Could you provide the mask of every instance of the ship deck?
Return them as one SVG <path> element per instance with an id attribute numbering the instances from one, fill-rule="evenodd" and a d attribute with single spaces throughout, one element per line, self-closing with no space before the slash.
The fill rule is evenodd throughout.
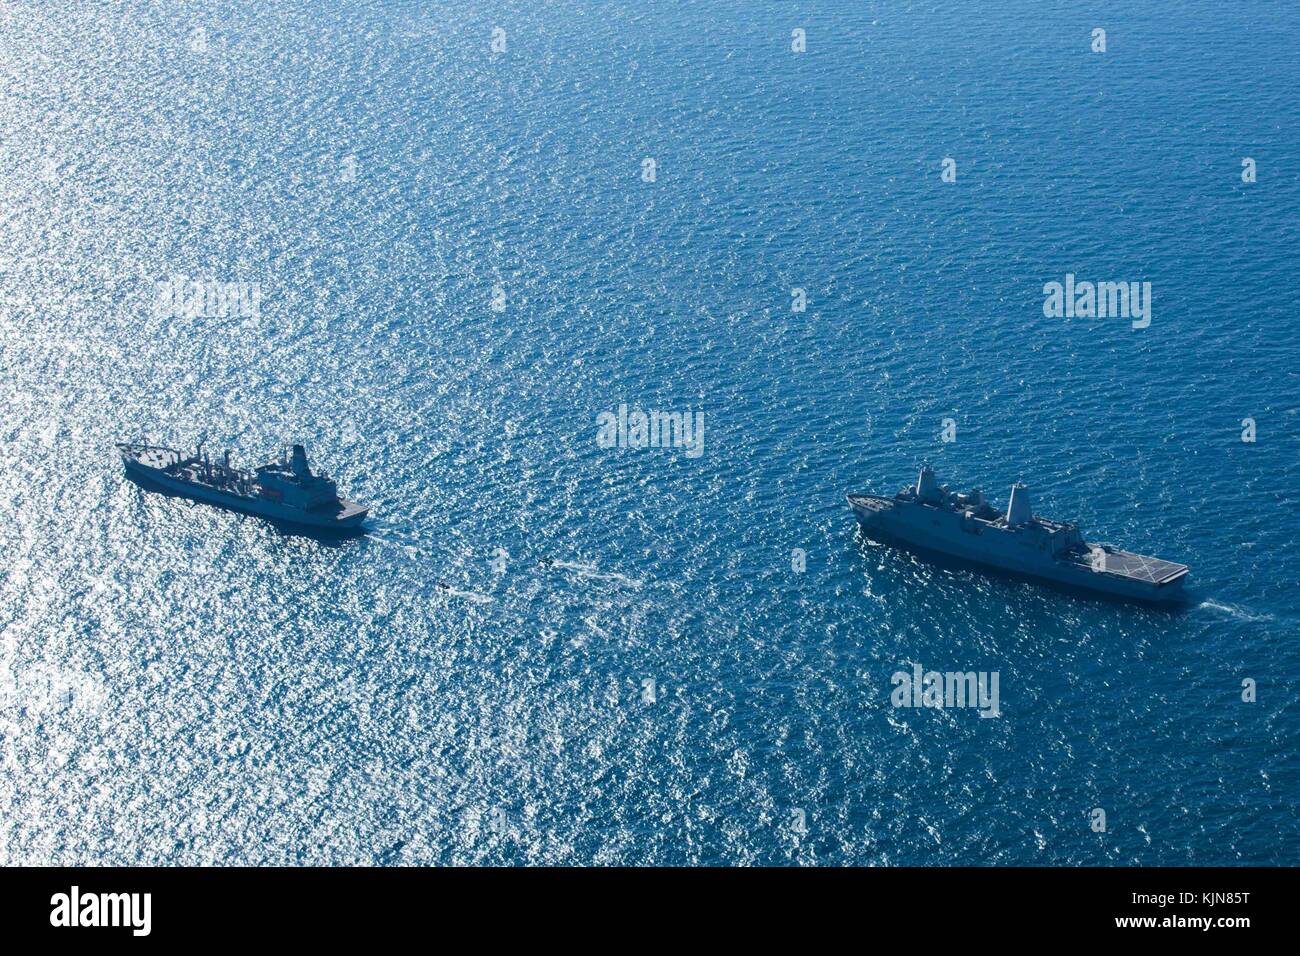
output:
<path id="1" fill-rule="evenodd" d="M 1189 572 L 1188 566 L 1158 558 L 1115 549 L 1105 553 L 1104 572 L 1155 585 L 1165 584 Z M 1088 551 L 1079 556 L 1077 564 L 1090 565 L 1091 555 Z"/>
<path id="2" fill-rule="evenodd" d="M 1107 553 L 1105 566 L 1107 571 L 1155 584 L 1162 583 L 1188 571 L 1188 566 L 1158 558 L 1121 551 Z"/>
<path id="3" fill-rule="evenodd" d="M 159 446 L 155 446 L 127 443 L 120 443 L 116 445 L 124 457 L 144 467 L 153 469 L 162 470 L 178 464 L 183 460 L 183 456 L 176 450 Z"/>
<path id="4" fill-rule="evenodd" d="M 874 511 L 884 510 L 892 506 L 892 500 L 881 496 L 859 493 L 849 493 L 846 497 L 850 504 Z"/>
<path id="5" fill-rule="evenodd" d="M 351 520 L 368 513 L 369 507 L 349 500 L 340 498 L 336 503 L 315 508 L 310 510 L 323 514 L 333 516 L 334 520 L 341 522 Z"/>

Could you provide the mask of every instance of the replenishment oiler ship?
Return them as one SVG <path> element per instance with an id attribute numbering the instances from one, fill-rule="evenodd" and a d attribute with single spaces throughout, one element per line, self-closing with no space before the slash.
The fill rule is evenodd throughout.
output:
<path id="1" fill-rule="evenodd" d="M 247 472 L 230 466 L 230 452 L 226 451 L 221 462 L 212 463 L 201 448 L 189 457 L 174 449 L 135 443 L 118 443 L 117 447 L 128 473 L 184 497 L 292 524 L 318 529 L 341 531 L 357 531 L 369 508 L 338 497 L 336 482 L 327 475 L 310 471 L 303 445 L 293 445 L 291 454 Z"/>
<path id="2" fill-rule="evenodd" d="M 932 470 L 923 465 L 916 483 L 891 497 L 849 493 L 848 500 L 866 533 L 874 538 L 1060 584 L 1123 598 L 1155 603 L 1174 603 L 1183 599 L 1183 587 L 1189 567 L 1158 558 L 1136 554 L 1105 544 L 1086 543 L 1077 525 L 1033 516 L 1026 487 L 1018 482 L 1013 488 L 1006 513 L 991 507 L 980 490 L 958 494 L 938 485 Z"/>

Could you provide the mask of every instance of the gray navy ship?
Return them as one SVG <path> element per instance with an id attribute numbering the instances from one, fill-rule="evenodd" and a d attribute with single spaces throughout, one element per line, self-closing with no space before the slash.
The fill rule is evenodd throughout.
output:
<path id="1" fill-rule="evenodd" d="M 924 465 L 915 484 L 890 497 L 849 493 L 848 500 L 865 531 L 872 537 L 1038 579 L 1122 598 L 1157 603 L 1180 602 L 1188 566 L 1119 549 L 1107 544 L 1086 543 L 1077 525 L 1033 516 L 1026 487 L 1018 482 L 1013 488 L 1006 513 L 991 507 L 980 490 L 957 494 L 937 484 L 933 471 Z"/>
<path id="2" fill-rule="evenodd" d="M 250 472 L 231 467 L 229 450 L 220 462 L 211 462 L 201 448 L 193 455 L 185 455 L 175 449 L 135 443 L 118 443 L 117 446 L 127 473 L 184 497 L 296 525 L 325 530 L 356 531 L 368 512 L 369 508 L 338 497 L 336 482 L 325 473 L 313 473 L 308 464 L 304 446 L 294 445 L 291 452 Z"/>

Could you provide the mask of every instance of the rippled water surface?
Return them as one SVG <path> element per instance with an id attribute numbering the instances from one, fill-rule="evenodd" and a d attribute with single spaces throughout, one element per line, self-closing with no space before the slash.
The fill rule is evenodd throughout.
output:
<path id="1" fill-rule="evenodd" d="M 1298 345 L 1294 271 L 1300 192 L 1300 12 L 1288 4 L 1150 3 L 1092 14 L 1065 2 L 945 3 L 479 3 L 271 0 L 260 3 L 2 2 L 0 14 L 0 863 L 1288 863 L 1300 842 Z M 982 485 L 998 502 L 1023 477 L 1041 514 L 1078 519 L 1090 536 L 1192 565 L 1194 599 L 1181 614 L 1108 604 L 918 560 L 859 538 L 844 492 L 897 490 L 927 457 L 954 486 Z M 250 464 L 296 439 L 374 514 L 365 538 L 330 543 L 142 489 L 124 479 L 111 444 L 126 439 L 227 448 Z M 1002 717 L 890 706 L 890 675 L 912 667 L 999 672 Z M 1065 276 L 1153 283 L 1152 324 L 1043 317 L 1042 284 Z M 601 449 L 595 417 L 619 406 L 705 412 L 705 451 Z M 176 278 L 257 285 L 257 316 L 170 315 L 157 308 L 158 284 Z M 1096 26 L 1108 30 L 1105 54 L 1088 50 Z"/>

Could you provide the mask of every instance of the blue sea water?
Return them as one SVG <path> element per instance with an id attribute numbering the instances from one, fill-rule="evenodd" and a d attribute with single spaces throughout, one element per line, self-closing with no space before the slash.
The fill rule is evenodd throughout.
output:
<path id="1" fill-rule="evenodd" d="M 339 864 L 1294 864 L 1299 843 L 1300 417 L 1294 258 L 1300 231 L 1300 7 L 1263 2 L 1001 3 L 500 2 L 12 0 L 0 16 L 0 863 Z M 923 561 L 861 539 L 844 492 L 897 490 L 927 458 L 953 486 L 981 485 L 998 501 L 1023 477 L 1041 514 L 1078 520 L 1090 537 L 1191 564 L 1192 601 L 1177 614 L 1111 604 Z M 248 464 L 296 439 L 374 514 L 365 538 L 330 543 L 146 491 L 124 479 L 112 443 L 129 439 L 233 449 Z M 924 668 L 999 672 L 1001 717 L 891 706 L 892 673 Z M 596 418 L 623 405 L 705 413 L 704 453 L 599 448 Z M 1044 317 L 1043 284 L 1066 277 L 1152 283 L 1152 323 Z M 257 285 L 257 316 L 165 314 L 158 284 L 176 278 Z"/>

